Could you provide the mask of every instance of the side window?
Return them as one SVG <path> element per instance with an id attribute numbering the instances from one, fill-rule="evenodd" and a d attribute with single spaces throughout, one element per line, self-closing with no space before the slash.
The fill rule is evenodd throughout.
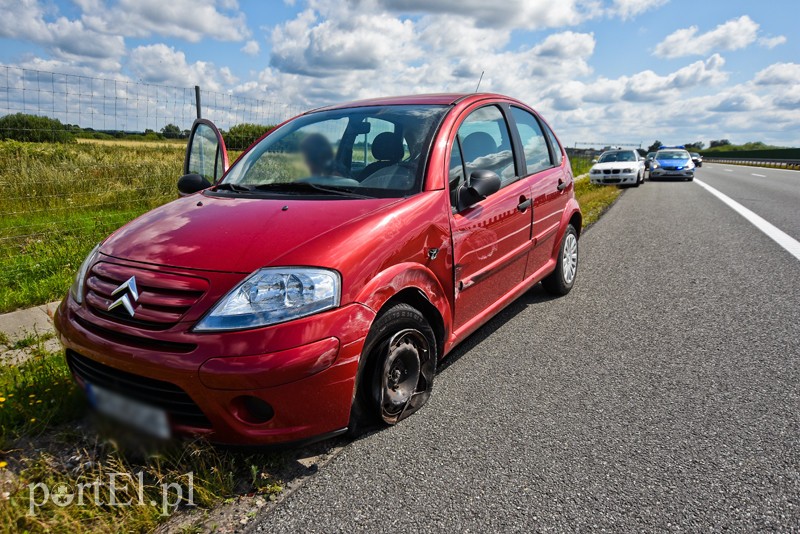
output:
<path id="1" fill-rule="evenodd" d="M 548 137 L 553 151 L 552 158 L 553 162 L 555 166 L 560 166 L 563 160 L 562 148 L 551 129 L 545 124 L 542 126 L 544 127 Z"/>
<path id="2" fill-rule="evenodd" d="M 457 207 L 457 191 L 459 186 L 463 184 L 465 180 L 464 175 L 464 164 L 459 144 L 456 140 L 453 144 L 451 151 L 451 155 L 448 170 L 448 176 L 451 206 L 455 210 Z"/>
<path id="3" fill-rule="evenodd" d="M 520 140 L 524 151 L 527 169 L 527 174 L 532 174 L 552 166 L 549 152 L 545 136 L 541 128 L 537 119 L 530 113 L 520 108 L 512 107 L 511 112 L 518 129 Z"/>
<path id="4" fill-rule="evenodd" d="M 504 186 L 514 181 L 517 175 L 515 168 L 508 127 L 506 122 L 499 108 L 495 106 L 486 106 L 471 113 L 460 126 L 458 131 L 467 180 L 475 170 L 491 170 L 499 175 Z"/>

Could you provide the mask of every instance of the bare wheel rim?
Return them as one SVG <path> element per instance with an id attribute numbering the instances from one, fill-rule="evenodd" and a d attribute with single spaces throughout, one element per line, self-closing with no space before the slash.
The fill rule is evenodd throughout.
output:
<path id="1" fill-rule="evenodd" d="M 385 416 L 393 417 L 400 414 L 416 392 L 421 372 L 421 362 L 427 359 L 430 349 L 428 341 L 422 333 L 415 329 L 404 329 L 392 336 L 386 348 L 387 354 L 381 375 L 381 410 Z"/>
<path id="2" fill-rule="evenodd" d="M 576 275 L 578 255 L 578 249 L 577 238 L 573 233 L 569 233 L 565 238 L 562 256 L 562 265 L 563 275 L 565 283 L 570 284 L 572 283 Z"/>

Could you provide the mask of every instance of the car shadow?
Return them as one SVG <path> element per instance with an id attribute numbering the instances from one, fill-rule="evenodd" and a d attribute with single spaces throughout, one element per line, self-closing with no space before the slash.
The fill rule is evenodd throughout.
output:
<path id="1" fill-rule="evenodd" d="M 501 311 L 461 343 L 437 365 L 437 375 L 445 371 L 471 350 L 481 343 L 527 307 L 560 298 L 547 294 L 540 282 Z"/>

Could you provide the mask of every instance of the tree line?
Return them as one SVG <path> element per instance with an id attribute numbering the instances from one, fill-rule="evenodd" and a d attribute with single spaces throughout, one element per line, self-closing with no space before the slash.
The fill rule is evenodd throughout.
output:
<path id="1" fill-rule="evenodd" d="M 107 130 L 99 131 L 92 128 L 83 128 L 78 125 L 61 123 L 58 119 L 23 113 L 16 113 L 0 117 L 0 140 L 12 140 L 26 142 L 73 143 L 79 138 L 100 139 L 148 140 L 153 141 L 171 139 L 188 139 L 190 131 L 171 123 L 167 124 L 157 132 L 149 128 L 142 132 L 129 132 L 117 130 Z M 221 132 L 229 149 L 239 150 L 246 148 L 271 129 L 273 125 L 264 125 L 249 123 L 233 125 L 228 131 Z"/>

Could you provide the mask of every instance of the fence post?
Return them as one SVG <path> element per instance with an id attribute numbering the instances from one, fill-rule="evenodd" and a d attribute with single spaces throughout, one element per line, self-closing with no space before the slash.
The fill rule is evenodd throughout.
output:
<path id="1" fill-rule="evenodd" d="M 195 87 L 196 109 L 197 119 L 201 118 L 201 105 L 200 88 L 197 84 Z"/>

